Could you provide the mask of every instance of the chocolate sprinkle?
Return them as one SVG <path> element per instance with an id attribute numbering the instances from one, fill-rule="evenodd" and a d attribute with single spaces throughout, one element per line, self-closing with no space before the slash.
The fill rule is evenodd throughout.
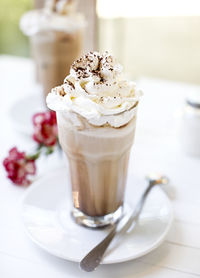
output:
<path id="1" fill-rule="evenodd" d="M 99 78 L 99 83 L 102 84 L 106 82 L 106 81 L 102 75 L 102 73 L 101 71 L 103 67 L 105 67 L 112 72 L 114 70 L 112 66 L 110 66 L 110 63 L 112 63 L 112 56 L 105 57 L 105 58 L 98 53 L 96 52 L 90 52 L 88 53 L 77 60 L 72 64 L 72 68 L 76 73 L 77 78 L 79 79 L 86 78 L 90 77 L 91 74 Z M 108 52 L 105 52 L 106 55 L 108 55 Z"/>

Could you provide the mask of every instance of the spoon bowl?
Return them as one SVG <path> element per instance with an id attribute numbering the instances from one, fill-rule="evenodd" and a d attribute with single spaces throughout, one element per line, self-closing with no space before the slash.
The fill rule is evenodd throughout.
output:
<path id="1" fill-rule="evenodd" d="M 160 174 L 154 173 L 152 173 L 146 176 L 146 180 L 153 185 L 165 185 L 169 184 L 169 180 L 168 177 Z"/>

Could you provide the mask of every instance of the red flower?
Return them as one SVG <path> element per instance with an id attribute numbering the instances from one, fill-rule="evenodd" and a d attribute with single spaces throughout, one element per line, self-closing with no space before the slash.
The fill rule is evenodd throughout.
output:
<path id="1" fill-rule="evenodd" d="M 8 174 L 8 176 L 7 176 L 11 181 L 17 185 L 28 185 L 30 184 L 30 180 L 28 180 L 27 175 L 34 175 L 36 172 L 35 160 L 26 158 L 25 152 L 19 152 L 16 147 L 13 148 L 9 151 L 9 155 L 8 157 L 4 159 L 3 164 Z"/>
<path id="2" fill-rule="evenodd" d="M 48 111 L 46 112 L 40 113 L 36 113 L 33 117 L 34 130 L 33 139 L 40 144 L 43 144 L 47 146 L 52 146 L 56 144 L 57 142 L 57 128 L 56 113 L 52 111 Z"/>

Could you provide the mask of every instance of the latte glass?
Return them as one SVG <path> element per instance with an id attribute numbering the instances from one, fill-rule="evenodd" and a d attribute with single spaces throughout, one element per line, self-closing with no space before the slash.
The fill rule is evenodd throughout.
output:
<path id="1" fill-rule="evenodd" d="M 72 190 L 73 206 L 72 214 L 77 223 L 92 227 L 101 227 L 112 223 L 118 220 L 122 215 L 127 174 L 130 150 L 134 141 L 136 122 L 137 105 L 134 109 L 135 115 L 129 123 L 119 128 L 115 128 L 108 126 L 96 127 L 88 123 L 86 119 L 73 112 L 56 112 L 57 116 L 59 139 L 61 146 L 67 157 L 69 162 L 70 174 Z"/>
<path id="2" fill-rule="evenodd" d="M 60 31 L 51 30 L 43 31 L 37 33 L 30 37 L 31 49 L 33 58 L 35 62 L 37 79 L 41 84 L 45 99 L 50 90 L 54 87 L 62 84 L 64 79 L 69 73 L 70 67 L 74 60 L 75 60 L 82 54 L 83 48 L 84 29 L 80 29 L 75 31 L 71 33 Z"/>

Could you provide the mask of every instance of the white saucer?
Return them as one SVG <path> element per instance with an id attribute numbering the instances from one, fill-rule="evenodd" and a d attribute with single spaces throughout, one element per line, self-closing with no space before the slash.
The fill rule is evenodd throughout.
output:
<path id="1" fill-rule="evenodd" d="M 50 253 L 59 257 L 72 261 L 79 262 L 89 250 L 97 244 L 100 240 L 104 238 L 109 229 L 92 230 L 75 224 L 70 214 L 71 198 L 70 186 L 65 168 L 61 168 L 35 182 L 28 190 L 23 200 L 22 209 L 23 222 L 30 238 L 38 245 Z M 145 205 L 139 221 L 134 230 L 126 234 L 122 237 L 114 240 L 107 251 L 102 263 L 105 264 L 117 263 L 137 258 L 142 256 L 148 253 L 160 245 L 164 239 L 171 225 L 173 217 L 171 203 L 163 191 L 159 187 L 155 187 L 152 191 Z M 131 186 L 127 186 L 128 196 L 135 196 Z M 128 183 L 132 186 L 130 177 Z"/>
<path id="2" fill-rule="evenodd" d="M 43 112 L 47 110 L 47 109 L 42 98 L 43 97 L 42 92 L 41 92 L 39 87 L 36 87 L 35 90 L 34 95 L 32 92 L 25 97 L 22 98 L 16 101 L 11 108 L 9 112 L 9 115 L 14 128 L 18 131 L 27 135 L 31 135 L 33 133 L 33 129 L 32 118 L 35 113 L 39 112 Z"/>

